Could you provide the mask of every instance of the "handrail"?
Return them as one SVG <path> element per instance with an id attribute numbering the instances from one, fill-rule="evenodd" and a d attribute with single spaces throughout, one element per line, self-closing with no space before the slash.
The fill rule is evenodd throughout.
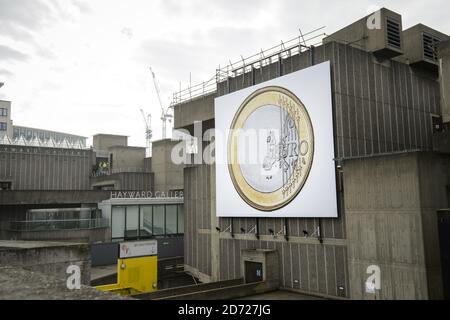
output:
<path id="1" fill-rule="evenodd" d="M 217 91 L 217 84 L 231 78 L 236 77 L 256 69 L 258 69 L 282 59 L 295 55 L 310 49 L 310 47 L 320 45 L 326 34 L 320 31 L 326 27 L 321 27 L 304 34 L 301 34 L 285 42 L 281 41 L 281 43 L 266 50 L 262 50 L 258 53 L 246 58 L 241 57 L 241 59 L 235 62 L 229 62 L 226 67 L 216 69 L 216 74 L 209 80 L 175 92 L 172 99 L 171 106 L 173 106 L 190 101 L 196 98 L 202 97 L 213 93 Z"/>
<path id="2" fill-rule="evenodd" d="M 43 220 L 21 221 L 9 221 L 2 224 L 1 229 L 11 231 L 43 231 L 66 230 L 70 230 L 93 229 L 104 228 L 109 227 L 109 219 L 105 218 L 99 218 L 97 219 L 78 219 L 56 220 Z"/>

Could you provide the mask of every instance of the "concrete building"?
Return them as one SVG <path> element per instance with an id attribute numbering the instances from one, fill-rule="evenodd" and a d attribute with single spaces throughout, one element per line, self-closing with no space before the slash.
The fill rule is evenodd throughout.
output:
<path id="1" fill-rule="evenodd" d="M 89 179 L 92 168 L 93 151 L 89 149 L 70 149 L 26 146 L 10 144 L 8 145 L 4 144 L 0 146 L 0 181 L 5 187 L 2 189 L 17 190 L 90 190 Z"/>
<path id="2" fill-rule="evenodd" d="M 175 128 L 188 130 L 194 136 L 194 123 L 201 123 L 204 131 L 214 127 L 214 98 L 327 61 L 331 63 L 334 135 L 339 217 L 335 219 L 315 218 L 216 218 L 215 166 L 202 163 L 184 167 L 185 221 L 185 269 L 204 282 L 222 281 L 246 277 L 242 264 L 246 250 L 274 250 L 278 253 L 279 287 L 331 297 L 374 299 L 428 299 L 449 297 L 448 258 L 447 231 L 442 227 L 447 218 L 441 209 L 449 208 L 449 170 L 448 155 L 435 152 L 437 146 L 448 145 L 448 133 L 443 132 L 449 108 L 446 82 L 448 78 L 448 45 L 441 48 L 441 60 L 434 54 L 439 42 L 447 40 L 447 35 L 421 25 L 403 32 L 401 15 L 383 8 L 377 15 L 379 28 L 368 29 L 369 16 L 325 38 L 320 46 L 282 45 L 279 50 L 218 71 L 215 87 L 191 98 L 181 92 L 175 95 Z M 382 289 L 369 294 L 365 287 L 367 267 L 378 265 L 382 273 Z M 204 142 L 196 156 L 200 157 L 208 143 Z M 441 71 L 441 83 L 439 79 L 438 65 Z"/>
<path id="3" fill-rule="evenodd" d="M 11 102 L 7 101 L 0 100 L 0 138 L 2 138 L 2 136 L 6 136 L 11 139 L 12 139 L 13 125 L 12 126 L 11 113 Z"/>
<path id="4" fill-rule="evenodd" d="M 151 172 L 151 158 L 145 158 L 145 148 L 128 146 L 128 137 L 115 135 L 101 134 L 93 136 L 93 147 L 95 154 L 95 162 L 91 177 L 91 186 L 93 189 L 108 190 L 129 190 L 152 191 L 154 186 L 154 173 Z"/>
<path id="5" fill-rule="evenodd" d="M 183 183 L 183 166 L 174 164 L 171 158 L 171 153 L 173 148 L 178 142 L 168 139 L 152 142 L 152 155 L 151 164 L 152 170 L 155 174 L 155 190 L 166 193 L 166 194 L 177 191 L 182 191 L 184 186 Z"/>

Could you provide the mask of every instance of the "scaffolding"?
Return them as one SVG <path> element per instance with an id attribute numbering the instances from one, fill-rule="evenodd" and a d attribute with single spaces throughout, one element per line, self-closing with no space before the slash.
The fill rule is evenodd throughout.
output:
<path id="1" fill-rule="evenodd" d="M 241 59 L 235 62 L 230 62 L 224 67 L 220 67 L 216 69 L 216 73 L 212 78 L 207 81 L 196 84 L 180 90 L 174 93 L 171 104 L 173 106 L 187 102 L 213 93 L 217 91 L 218 84 L 231 78 L 234 78 L 256 70 L 262 70 L 262 68 L 269 65 L 296 55 L 308 50 L 312 47 L 317 46 L 322 44 L 322 40 L 328 35 L 322 31 L 326 27 L 321 27 L 304 34 L 299 29 L 299 35 L 296 37 L 265 50 L 262 50 L 258 53 L 246 58 L 241 56 Z"/>

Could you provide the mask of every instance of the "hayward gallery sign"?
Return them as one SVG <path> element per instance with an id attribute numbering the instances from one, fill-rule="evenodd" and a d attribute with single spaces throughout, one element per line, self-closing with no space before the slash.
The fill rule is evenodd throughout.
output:
<path id="1" fill-rule="evenodd" d="M 170 192 L 158 191 L 153 192 L 151 191 L 111 191 L 110 199 L 157 199 L 168 198 L 183 199 L 184 196 L 183 191 L 168 191 Z"/>

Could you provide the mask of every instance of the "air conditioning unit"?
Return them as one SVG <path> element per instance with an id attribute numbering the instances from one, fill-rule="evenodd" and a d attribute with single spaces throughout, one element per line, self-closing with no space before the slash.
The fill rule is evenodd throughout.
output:
<path id="1" fill-rule="evenodd" d="M 422 24 L 419 24 L 403 31 L 404 45 L 404 55 L 402 58 L 407 60 L 409 64 L 415 67 L 424 68 L 433 71 L 438 71 L 438 50 L 437 50 L 439 43 L 450 39 L 448 35 L 442 33 L 426 26 Z"/>
<path id="2" fill-rule="evenodd" d="M 388 59 L 399 56 L 403 54 L 402 16 L 385 8 L 384 8 L 334 33 L 323 40 L 324 43 L 335 41 L 347 44 L 371 53 L 382 59 Z"/>

